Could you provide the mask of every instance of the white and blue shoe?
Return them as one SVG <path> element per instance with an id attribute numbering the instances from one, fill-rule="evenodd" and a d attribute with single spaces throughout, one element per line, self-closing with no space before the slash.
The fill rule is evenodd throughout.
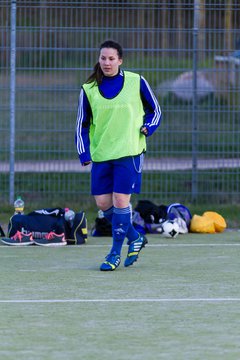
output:
<path id="1" fill-rule="evenodd" d="M 139 253 L 141 250 L 148 242 L 147 238 L 144 235 L 140 234 L 138 239 L 130 243 L 128 250 L 128 253 L 124 263 L 124 266 L 127 267 L 131 265 L 136 261 L 137 261 Z"/>

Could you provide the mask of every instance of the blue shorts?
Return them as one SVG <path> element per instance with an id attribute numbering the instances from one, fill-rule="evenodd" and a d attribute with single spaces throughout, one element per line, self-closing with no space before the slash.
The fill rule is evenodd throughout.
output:
<path id="1" fill-rule="evenodd" d="M 143 164 L 144 154 L 126 157 L 120 159 L 101 162 L 92 162 L 91 179 L 91 191 L 92 195 L 99 195 L 108 194 L 113 192 L 127 194 L 140 193 L 141 187 L 142 168 Z"/>

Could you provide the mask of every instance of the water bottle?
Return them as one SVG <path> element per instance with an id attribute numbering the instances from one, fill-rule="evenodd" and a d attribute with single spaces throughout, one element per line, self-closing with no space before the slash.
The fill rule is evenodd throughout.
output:
<path id="1" fill-rule="evenodd" d="M 65 220 L 69 223 L 72 228 L 73 225 L 73 221 L 75 217 L 75 212 L 72 210 L 68 208 L 65 208 L 65 212 L 64 216 Z"/>
<path id="2" fill-rule="evenodd" d="M 24 214 L 24 202 L 21 197 L 22 196 L 18 196 L 14 203 L 14 207 L 15 211 L 14 214 Z"/>
<path id="3" fill-rule="evenodd" d="M 104 218 L 104 214 L 102 210 L 99 210 L 98 213 L 98 218 L 100 219 Z"/>

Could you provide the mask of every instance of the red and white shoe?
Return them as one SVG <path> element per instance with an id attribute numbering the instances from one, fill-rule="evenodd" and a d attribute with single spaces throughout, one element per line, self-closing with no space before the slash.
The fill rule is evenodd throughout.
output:
<path id="1" fill-rule="evenodd" d="M 5 237 L 1 238 L 1 240 L 4 244 L 12 246 L 26 246 L 33 245 L 34 243 L 32 235 L 32 232 L 26 233 L 22 233 L 24 232 L 17 231 L 14 236 L 13 236 L 9 238 Z"/>

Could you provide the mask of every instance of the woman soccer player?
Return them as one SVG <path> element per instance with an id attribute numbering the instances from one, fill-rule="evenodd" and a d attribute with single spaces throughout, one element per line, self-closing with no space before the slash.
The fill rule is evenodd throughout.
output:
<path id="1" fill-rule="evenodd" d="M 147 238 L 136 231 L 131 222 L 131 210 L 130 199 L 132 193 L 140 193 L 143 159 L 146 148 L 146 137 L 150 136 L 159 127 L 161 116 L 161 110 L 157 100 L 146 80 L 138 74 L 120 69 L 123 62 L 123 54 L 122 47 L 117 42 L 109 40 L 101 44 L 98 61 L 92 74 L 82 86 L 79 98 L 75 138 L 80 161 L 83 167 L 92 163 L 91 176 L 91 192 L 99 209 L 103 211 L 104 215 L 112 224 L 112 234 L 113 238 L 111 250 L 99 268 L 103 271 L 113 271 L 119 266 L 121 259 L 121 251 L 124 239 L 128 239 L 128 253 L 124 263 L 127 268 L 137 260 L 140 251 L 147 242 Z"/>

